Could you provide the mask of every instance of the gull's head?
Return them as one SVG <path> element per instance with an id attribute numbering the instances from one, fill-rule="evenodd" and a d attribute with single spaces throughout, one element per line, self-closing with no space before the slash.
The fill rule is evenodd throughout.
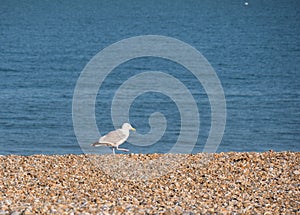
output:
<path id="1" fill-rule="evenodd" d="M 125 123 L 122 125 L 122 129 L 128 130 L 132 130 L 135 131 L 136 129 L 132 127 L 129 123 Z"/>

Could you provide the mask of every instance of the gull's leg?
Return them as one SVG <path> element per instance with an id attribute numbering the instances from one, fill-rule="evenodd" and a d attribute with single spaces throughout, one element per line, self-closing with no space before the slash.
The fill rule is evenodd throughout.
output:
<path id="1" fill-rule="evenodd" d="M 120 148 L 116 147 L 117 150 L 124 151 L 128 152 L 129 150 L 124 148 Z"/>

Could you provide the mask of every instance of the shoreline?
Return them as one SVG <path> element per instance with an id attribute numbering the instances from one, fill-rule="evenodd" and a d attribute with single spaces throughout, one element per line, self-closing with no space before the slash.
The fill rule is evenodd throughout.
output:
<path id="1" fill-rule="evenodd" d="M 154 213 L 178 214 L 187 213 L 191 214 L 208 213 L 257 213 L 261 214 L 300 213 L 300 152 L 237 152 L 215 153 L 207 156 L 203 153 L 188 155 L 177 155 L 167 156 L 163 154 L 150 154 L 95 155 L 27 155 L 0 155 L 0 214 L 31 214 L 35 213 L 74 214 L 125 214 Z"/>

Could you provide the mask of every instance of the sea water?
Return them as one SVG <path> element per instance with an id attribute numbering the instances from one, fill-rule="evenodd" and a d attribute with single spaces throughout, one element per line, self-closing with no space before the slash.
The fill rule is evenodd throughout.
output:
<path id="1" fill-rule="evenodd" d="M 299 70 L 300 54 L 300 9 L 296 0 L 280 1 L 249 1 L 247 5 L 242 1 L 132 1 L 93 1 L 9 1 L 3 0 L 0 9 L 0 154 L 81 154 L 82 150 L 78 142 L 73 128 L 72 113 L 72 100 L 76 83 L 83 69 L 93 56 L 110 45 L 123 39 L 143 35 L 162 35 L 175 38 L 189 44 L 203 54 L 214 69 L 222 85 L 226 99 L 227 117 L 225 132 L 217 151 L 263 151 L 271 149 L 277 151 L 300 151 L 300 74 Z M 114 69 L 101 86 L 95 102 L 95 114 L 97 126 L 102 135 L 114 129 L 111 117 L 111 106 L 114 94 L 121 85 L 132 76 L 149 71 L 162 71 L 179 79 L 193 94 L 200 113 L 200 131 L 193 153 L 201 152 L 209 135 L 211 123 L 211 111 L 208 97 L 203 87 L 186 68 L 168 60 L 151 57 L 144 57 L 126 62 Z M 132 134 L 128 142 L 121 146 L 135 153 L 167 153 L 177 140 L 180 133 L 180 111 L 173 100 L 161 93 L 147 92 L 137 97 L 131 107 L 129 120 L 139 134 L 145 134 L 150 131 L 149 118 L 152 113 L 161 112 L 167 120 L 167 128 L 161 139 L 151 146 L 140 147 L 129 143 L 136 134 Z M 95 142 L 100 137 L 94 137 Z"/>

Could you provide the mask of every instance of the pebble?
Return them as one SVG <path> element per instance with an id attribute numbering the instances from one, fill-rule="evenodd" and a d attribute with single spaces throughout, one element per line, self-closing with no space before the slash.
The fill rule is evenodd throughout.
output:
<path id="1" fill-rule="evenodd" d="M 53 214 L 156 214 L 160 213 L 169 214 L 287 214 L 300 213 L 300 152 L 277 152 L 269 151 L 261 153 L 239 153 L 233 152 L 214 154 L 174 155 L 151 154 L 105 155 L 55 155 L 51 156 L 43 155 L 21 156 L 14 155 L 0 156 L 0 214 Z"/>

